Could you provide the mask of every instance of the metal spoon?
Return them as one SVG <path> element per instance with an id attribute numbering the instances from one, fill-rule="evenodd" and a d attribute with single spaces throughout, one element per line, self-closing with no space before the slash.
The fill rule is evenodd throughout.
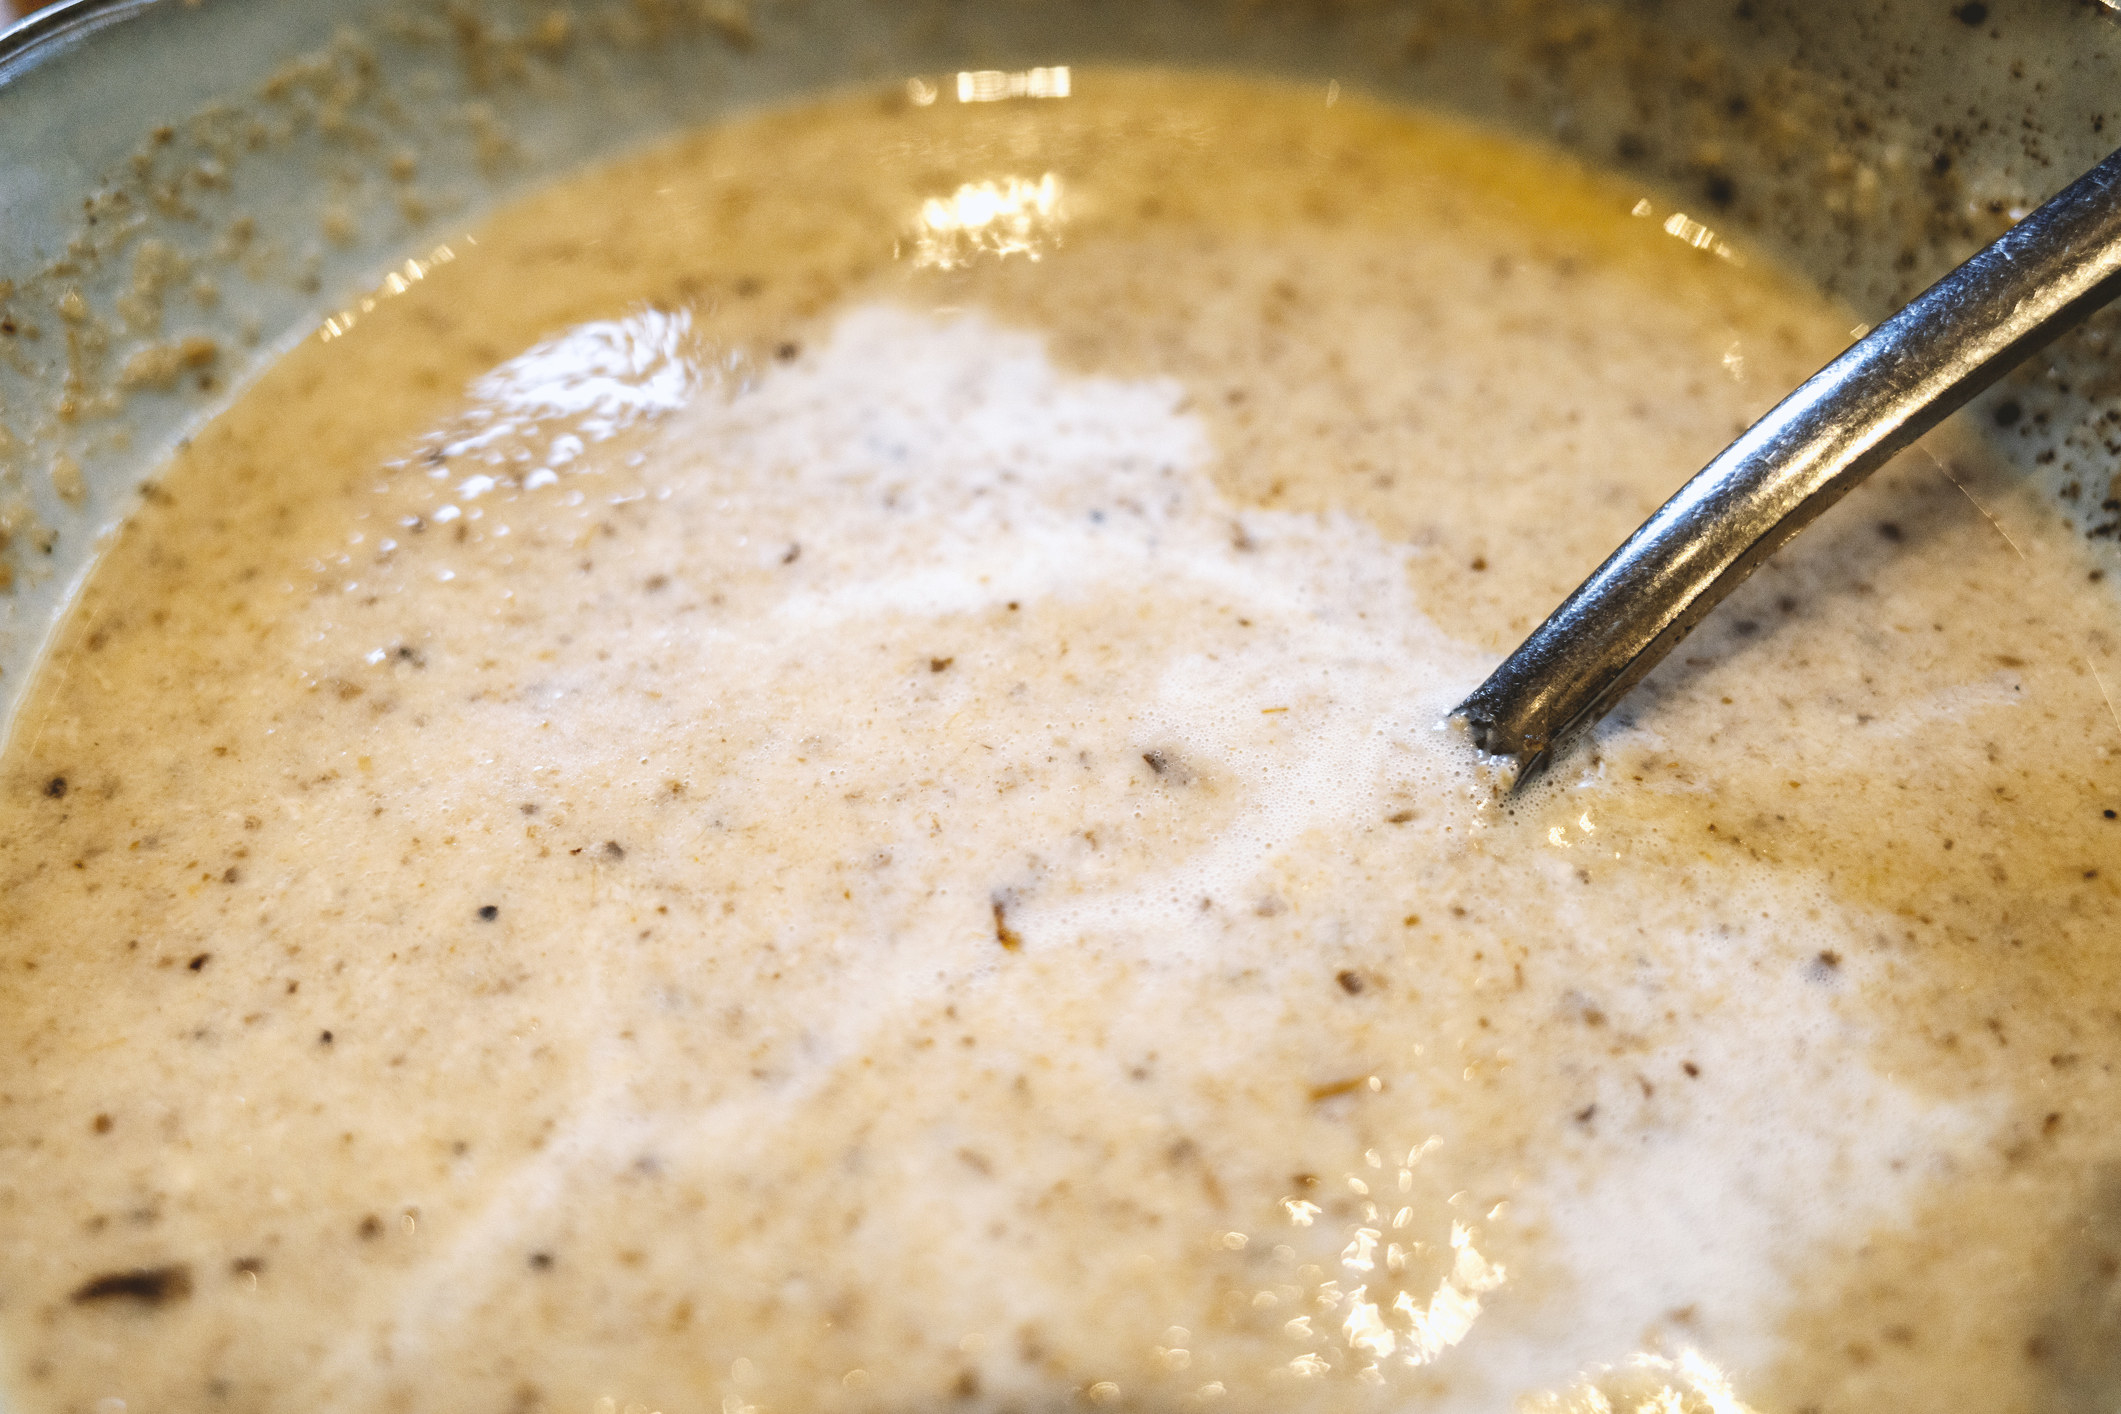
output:
<path id="1" fill-rule="evenodd" d="M 1451 714 L 1466 723 L 1476 746 L 1516 762 L 1513 788 L 1531 779 L 1606 713 L 1764 560 L 1885 462 L 2047 343 L 2121 294 L 2121 152 L 2116 152 L 1850 347 L 1739 437 L 1662 506 Z"/>

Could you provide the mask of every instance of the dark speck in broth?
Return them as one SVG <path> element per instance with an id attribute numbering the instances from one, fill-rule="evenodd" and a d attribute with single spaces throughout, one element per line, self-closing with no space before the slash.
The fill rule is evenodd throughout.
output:
<path id="1" fill-rule="evenodd" d="M 1007 907 L 1004 900 L 998 898 L 992 901 L 992 913 L 996 939 L 1005 950 L 1012 952 L 1022 950 L 1023 938 L 1010 925 L 1007 918 Z"/>
<path id="2" fill-rule="evenodd" d="M 83 1305 L 124 1301 L 147 1307 L 156 1307 L 191 1295 L 192 1286 L 189 1267 L 179 1264 L 151 1268 L 142 1268 L 108 1273 L 86 1281 L 72 1292 L 71 1301 Z"/>

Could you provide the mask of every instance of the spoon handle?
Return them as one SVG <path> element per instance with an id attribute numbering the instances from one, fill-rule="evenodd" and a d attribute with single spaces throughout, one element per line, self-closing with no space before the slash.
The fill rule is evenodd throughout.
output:
<path id="1" fill-rule="evenodd" d="M 1759 564 L 1881 465 L 2051 340 L 2121 293 L 2121 153 L 2117 151 L 1838 356 L 1749 429 L 1679 490 L 1555 610 L 1451 715 L 1465 720 L 1478 747 L 1516 760 L 1518 784 L 1530 779 L 1576 736 L 1595 724 Z"/>

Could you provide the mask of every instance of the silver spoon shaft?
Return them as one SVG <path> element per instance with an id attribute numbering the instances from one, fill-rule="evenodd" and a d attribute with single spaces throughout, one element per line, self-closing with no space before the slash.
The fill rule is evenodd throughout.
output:
<path id="1" fill-rule="evenodd" d="M 2116 152 L 1854 344 L 1739 437 L 1663 505 L 1455 710 L 1483 750 L 1517 759 L 1519 783 L 1531 778 L 1578 734 L 1595 724 L 1760 563 L 1880 466 L 2034 352 L 2121 293 L 2121 152 Z"/>

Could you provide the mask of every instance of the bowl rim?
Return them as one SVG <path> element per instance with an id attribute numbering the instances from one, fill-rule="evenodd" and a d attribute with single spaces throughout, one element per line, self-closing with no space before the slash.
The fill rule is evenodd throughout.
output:
<path id="1" fill-rule="evenodd" d="M 163 4 L 165 0 L 55 0 L 0 29 L 0 88 L 44 64 L 93 33 L 129 18 L 134 14 Z"/>

